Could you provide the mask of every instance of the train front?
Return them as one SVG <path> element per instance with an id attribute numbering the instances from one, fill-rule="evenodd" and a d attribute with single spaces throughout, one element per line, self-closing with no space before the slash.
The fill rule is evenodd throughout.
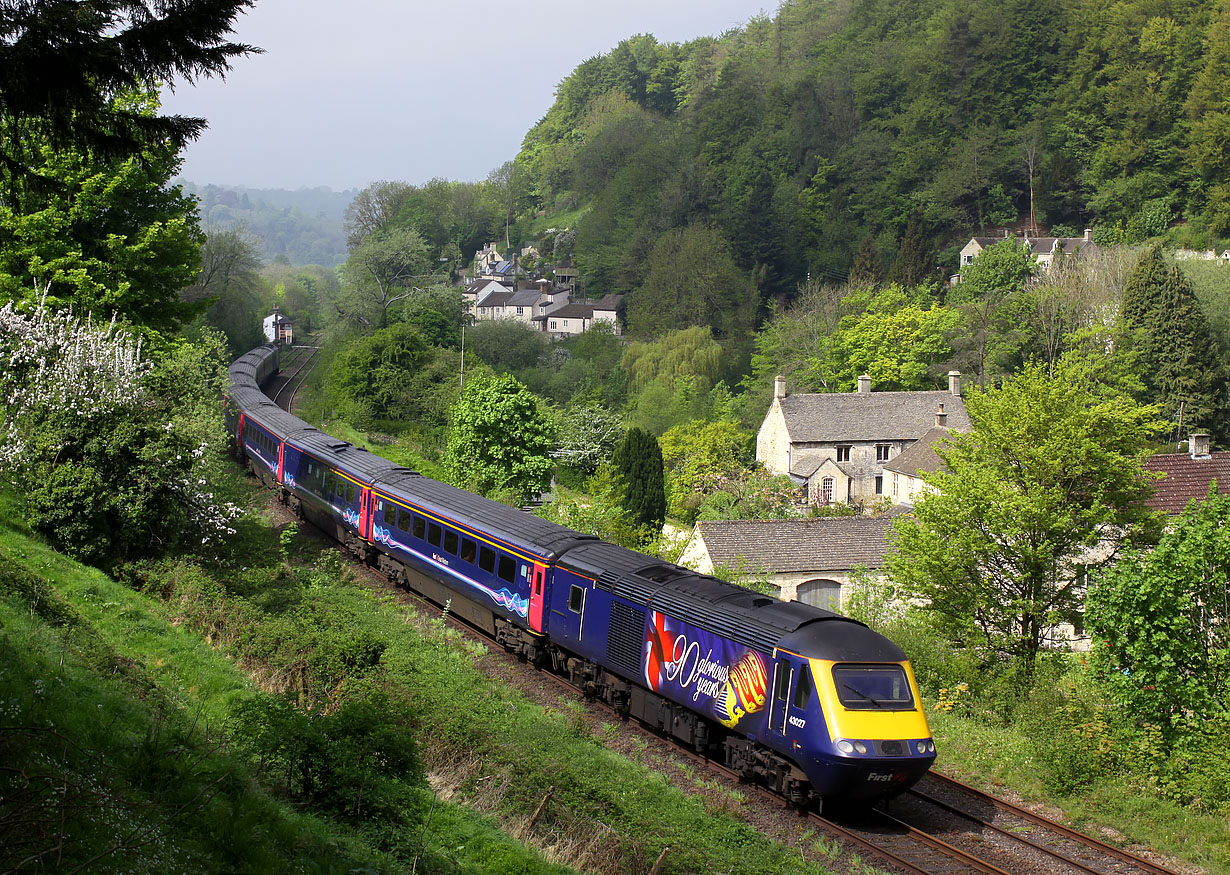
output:
<path id="1" fill-rule="evenodd" d="M 863 625 L 840 616 L 808 624 L 781 642 L 781 650 L 809 673 L 814 690 L 805 715 L 794 723 L 804 723 L 794 743 L 796 755 L 815 790 L 829 808 L 870 804 L 894 796 L 921 779 L 936 759 L 935 747 L 911 666 L 898 646 Z"/>

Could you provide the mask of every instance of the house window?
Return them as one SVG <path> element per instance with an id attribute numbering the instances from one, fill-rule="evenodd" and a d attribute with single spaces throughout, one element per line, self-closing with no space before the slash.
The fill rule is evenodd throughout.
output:
<path id="1" fill-rule="evenodd" d="M 879 462 L 887 461 L 889 458 L 890 446 L 886 444 L 876 444 L 876 461 Z"/>
<path id="2" fill-rule="evenodd" d="M 551 330 L 557 330 L 558 325 L 556 320 L 551 320 L 550 325 Z"/>
<path id="3" fill-rule="evenodd" d="M 837 456 L 836 460 L 839 462 L 850 462 L 851 446 L 847 445 L 840 445 L 836 448 Z"/>
<path id="4" fill-rule="evenodd" d="M 568 320 L 566 319 L 562 321 L 565 328 L 568 327 Z"/>
<path id="5" fill-rule="evenodd" d="M 882 475 L 877 475 L 875 478 L 875 495 L 883 495 L 883 479 L 884 479 Z"/>
<path id="6" fill-rule="evenodd" d="M 516 309 L 516 315 L 520 316 L 523 315 L 524 309 L 523 307 L 519 306 Z"/>
<path id="7" fill-rule="evenodd" d="M 892 495 L 895 500 L 898 497 L 899 487 L 899 475 L 894 473 L 893 476 Z"/>
<path id="8" fill-rule="evenodd" d="M 827 477 L 822 480 L 821 493 L 824 504 L 831 504 L 833 499 L 834 479 L 830 477 Z"/>

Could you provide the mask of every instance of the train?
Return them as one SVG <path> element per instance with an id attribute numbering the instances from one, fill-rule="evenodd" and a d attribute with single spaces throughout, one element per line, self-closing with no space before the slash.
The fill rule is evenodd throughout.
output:
<path id="1" fill-rule="evenodd" d="M 481 629 L 511 653 L 566 677 L 592 696 L 724 763 L 744 778 L 765 785 L 800 806 L 864 808 L 899 794 L 920 779 L 936 760 L 935 746 L 911 664 L 897 645 L 856 620 L 802 603 L 769 597 L 597 538 L 440 482 L 330 436 L 275 405 L 261 389 L 279 369 L 279 348 L 271 343 L 250 351 L 231 365 L 224 410 L 233 452 L 292 509 L 391 581 L 426 596 Z"/>

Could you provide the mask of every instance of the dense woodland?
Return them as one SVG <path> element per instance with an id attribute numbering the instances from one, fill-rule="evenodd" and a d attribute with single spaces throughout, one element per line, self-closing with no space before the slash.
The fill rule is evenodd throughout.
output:
<path id="1" fill-rule="evenodd" d="M 271 534 L 257 496 L 225 458 L 218 400 L 228 360 L 262 340 L 258 323 L 276 305 L 323 350 L 301 415 L 422 472 L 516 505 L 552 496 L 536 513 L 673 561 L 680 545 L 663 533 L 699 520 L 883 512 L 883 505 L 803 509 L 793 484 L 754 463 L 753 440 L 777 373 L 796 391 L 847 392 L 864 372 L 878 389 L 931 389 L 953 367 L 966 374 L 973 432 L 953 439 L 932 495 L 899 522 L 885 579 L 866 578 L 846 608 L 906 647 L 929 703 L 944 763 L 980 780 L 996 779 L 1210 867 L 1225 867 L 1230 796 L 1230 620 L 1225 612 L 1230 501 L 1213 496 L 1168 525 L 1145 509 L 1141 459 L 1201 428 L 1230 441 L 1230 266 L 1173 258 L 1174 248 L 1224 249 L 1230 224 L 1224 141 L 1230 6 L 1127 0 L 1025 6 L 793 2 L 724 36 L 671 46 L 641 35 L 577 66 L 515 156 L 480 182 L 373 182 L 350 199 L 334 242 L 311 235 L 325 208 L 176 183 L 182 150 L 205 121 L 161 116 L 155 83 L 221 73 L 250 47 L 226 41 L 243 0 L 189 0 L 177 7 L 89 0 L 0 1 L 0 425 L 0 698 L 13 720 L 0 730 L 0 782 L 1 865 L 50 869 L 53 854 L 80 868 L 108 855 L 134 871 L 357 868 L 369 871 L 559 871 L 438 795 L 424 777 L 482 759 L 455 790 L 473 800 L 480 774 L 505 780 L 500 823 L 528 815 L 540 800 L 516 779 L 562 782 L 538 848 L 598 816 L 615 825 L 603 844 L 562 858 L 593 871 L 644 869 L 669 845 L 668 871 L 709 871 L 734 852 L 750 872 L 815 871 L 818 850 L 781 848 L 721 811 L 622 770 L 577 715 L 544 714 L 492 690 L 470 670 L 482 655 L 370 596 L 289 527 Z M 575 263 L 588 294 L 626 293 L 625 336 L 604 328 L 558 342 L 522 324 L 472 321 L 456 284 L 475 250 L 493 240 L 505 252 L 535 245 L 526 272 Z M 988 248 L 949 286 L 957 248 L 973 234 L 1006 229 L 1076 234 L 1087 227 L 1098 246 L 1042 270 L 1015 240 Z M 1088 657 L 1048 647 L 1047 630 L 1064 621 L 1091 634 Z M 736 567 L 718 573 L 763 591 L 764 569 Z M 565 740 L 577 770 L 562 774 L 555 752 Z M 100 708 L 122 743 L 96 735 Z M 103 571 L 87 574 L 50 547 Z"/>

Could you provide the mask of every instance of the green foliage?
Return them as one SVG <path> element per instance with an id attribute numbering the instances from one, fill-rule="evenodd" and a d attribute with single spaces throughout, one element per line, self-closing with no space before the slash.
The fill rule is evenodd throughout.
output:
<path id="1" fill-rule="evenodd" d="M 0 153 L 19 140 L 25 172 L 57 181 L 55 186 L 32 186 L 7 165 L 0 169 L 0 189 L 6 193 L 0 208 L 0 296 L 5 299 L 36 300 L 44 296 L 51 309 L 76 308 L 78 312 L 94 312 L 104 319 L 117 312 L 127 321 L 159 331 L 171 331 L 200 308 L 179 298 L 178 291 L 191 283 L 198 270 L 198 251 L 204 239 L 197 224 L 194 202 L 170 183 L 181 164 L 176 145 L 156 140 L 132 154 L 106 159 L 79 147 L 57 144 L 38 135 L 37 128 L 14 121 L 0 135 Z M 116 113 L 155 119 L 157 96 L 146 91 L 115 96 L 108 102 Z"/>
<path id="2" fill-rule="evenodd" d="M 752 460 L 752 438 L 737 422 L 693 420 L 672 428 L 663 435 L 660 442 L 668 477 L 670 515 L 685 522 L 693 522 L 708 498 L 722 483 L 739 482 Z"/>
<path id="3" fill-rule="evenodd" d="M 948 469 L 923 478 L 935 489 L 916 506 L 914 516 L 895 522 L 895 550 L 889 557 L 890 574 L 909 596 L 919 598 L 944 621 L 952 638 L 981 643 L 1007 657 L 1023 672 L 1029 672 L 1053 625 L 1076 618 L 1083 595 L 1083 568 L 1101 563 L 1117 546 L 1150 537 L 1156 530 L 1157 519 L 1142 503 L 1150 488 L 1141 467 L 1154 421 L 1152 409 L 1082 383 L 1079 375 L 1060 367 L 1054 376 L 1032 364 L 996 389 L 970 392 L 965 399 L 974 429 L 937 449 Z"/>
<path id="4" fill-rule="evenodd" d="M 659 532 L 639 524 L 625 505 L 624 484 L 612 465 L 604 464 L 584 484 L 583 493 L 575 495 L 560 489 L 554 500 L 535 511 L 539 516 L 580 532 L 593 534 L 603 540 L 633 549 L 642 550 L 655 539 Z"/>
<path id="5" fill-rule="evenodd" d="M 627 509 L 635 524 L 648 527 L 652 530 L 659 530 L 665 517 L 666 503 L 663 469 L 663 455 L 657 439 L 651 434 L 639 428 L 633 427 L 627 431 L 622 441 L 614 450 L 611 461 L 622 487 L 622 504 Z"/>
<path id="6" fill-rule="evenodd" d="M 407 718 L 407 703 L 391 701 L 385 693 L 371 692 L 345 698 L 338 706 L 326 712 L 303 713 L 283 697 L 265 694 L 238 702 L 233 709 L 231 730 L 238 747 L 259 764 L 262 777 L 291 799 L 323 813 L 356 822 L 373 817 L 398 820 L 423 813 L 404 810 L 417 801 L 407 793 L 406 784 L 422 784 L 423 778 L 415 734 Z"/>
<path id="7" fill-rule="evenodd" d="M 834 391 L 853 391 L 861 374 L 870 373 L 873 386 L 882 390 L 905 391 L 929 388 L 937 382 L 936 370 L 951 354 L 948 337 L 961 322 L 955 311 L 928 299 L 925 293 L 911 294 L 899 286 L 892 285 L 880 291 L 855 290 L 846 303 L 857 311 L 842 318 L 833 333 L 808 361 L 804 381 Z"/>
<path id="8" fill-rule="evenodd" d="M 1189 506 L 1151 552 L 1130 552 L 1089 590 L 1087 622 L 1094 639 L 1093 654 L 1112 687 L 1138 718 L 1161 726 L 1168 735 L 1181 732 L 1193 717 L 1208 717 L 1230 711 L 1230 505 L 1230 496 L 1218 495 L 1214 486 L 1205 500 Z"/>
<path id="9" fill-rule="evenodd" d="M 1019 241 L 1014 239 L 1006 239 L 979 252 L 971 263 L 961 267 L 959 285 L 948 294 L 947 303 L 954 304 L 984 298 L 993 293 L 1001 297 L 1022 290 L 1029 279 L 1038 273 L 1037 261 L 1031 251 Z"/>
<path id="10" fill-rule="evenodd" d="M 449 434 L 443 462 L 451 483 L 488 496 L 495 494 L 510 496 L 517 503 L 524 503 L 546 489 L 554 466 L 549 456 L 554 440 L 552 420 L 531 393 L 514 378 L 506 374 L 491 376 L 481 374 L 468 378 L 458 403 L 453 407 Z"/>
<path id="11" fill-rule="evenodd" d="M 354 245 L 342 272 L 345 281 L 340 302 L 343 313 L 348 320 L 368 328 L 385 328 L 390 321 L 389 312 L 394 305 L 414 295 L 437 279 L 431 273 L 433 266 L 426 244 L 414 227 L 390 227 L 373 232 Z"/>
<path id="12" fill-rule="evenodd" d="M 656 380 L 693 376 L 702 381 L 706 388 L 716 384 L 720 374 L 722 350 L 707 327 L 696 326 L 670 332 L 655 341 L 629 343 L 623 358 L 623 367 L 628 372 L 632 390 L 640 390 Z"/>
<path id="13" fill-rule="evenodd" d="M 1227 372 L 1219 356 L 1206 318 L 1191 283 L 1179 268 L 1165 260 L 1156 246 L 1143 256 L 1130 277 L 1124 292 L 1121 314 L 1128 327 L 1138 331 L 1138 350 L 1146 389 L 1145 400 L 1159 405 L 1162 415 L 1172 423 L 1171 437 L 1176 439 L 1198 427 L 1206 428 L 1219 437 L 1230 435 L 1230 408 L 1227 401 Z"/>
<path id="14" fill-rule="evenodd" d="M 633 335 L 644 338 L 656 336 L 669 330 L 699 326 L 711 329 L 717 339 L 737 337 L 751 329 L 756 316 L 757 302 L 755 291 L 736 265 L 730 246 L 718 230 L 705 225 L 690 225 L 680 230 L 667 232 L 659 238 L 650 254 L 644 281 L 632 295 L 627 307 L 629 330 Z"/>
<path id="15" fill-rule="evenodd" d="M 396 419 L 415 418 L 422 413 L 421 398 L 411 388 L 422 366 L 433 357 L 417 328 L 405 323 L 397 323 L 353 342 L 339 349 L 330 366 L 328 385 L 333 406 L 343 418 L 360 427 L 367 427 L 374 418 Z"/>

